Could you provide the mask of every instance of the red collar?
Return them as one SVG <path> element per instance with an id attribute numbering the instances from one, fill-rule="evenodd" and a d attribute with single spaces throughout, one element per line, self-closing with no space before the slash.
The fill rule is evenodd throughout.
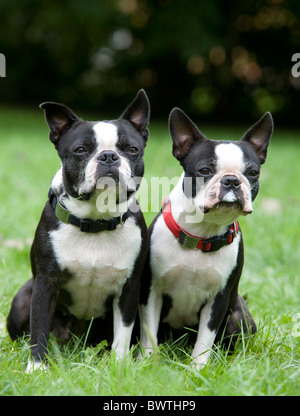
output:
<path id="1" fill-rule="evenodd" d="M 171 209 L 171 205 L 170 201 L 164 199 L 162 209 L 163 217 L 166 224 L 169 229 L 178 240 L 181 245 L 187 248 L 194 249 L 199 249 L 206 253 L 209 252 L 213 252 L 218 250 L 224 246 L 232 243 L 236 234 L 239 229 L 239 226 L 237 221 L 230 225 L 229 229 L 226 233 L 222 235 L 204 239 L 195 236 L 189 233 L 180 227 L 176 222 L 172 214 Z"/>

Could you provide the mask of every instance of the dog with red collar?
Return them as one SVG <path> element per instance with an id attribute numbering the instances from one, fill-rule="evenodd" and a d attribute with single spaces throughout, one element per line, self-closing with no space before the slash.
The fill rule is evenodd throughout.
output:
<path id="1" fill-rule="evenodd" d="M 256 333 L 256 326 L 243 298 L 238 295 L 238 287 L 243 265 L 243 246 L 242 235 L 237 219 L 242 215 L 248 215 L 253 211 L 252 203 L 258 193 L 260 166 L 265 162 L 268 146 L 273 130 L 272 114 L 267 113 L 245 133 L 240 141 L 217 141 L 207 139 L 183 111 L 175 107 L 170 114 L 169 126 L 173 144 L 173 155 L 180 163 L 184 170 L 179 181 L 163 203 L 162 209 L 150 226 L 150 250 L 143 278 L 140 310 L 141 332 L 141 343 L 146 356 L 157 347 L 159 329 L 166 325 L 176 330 L 187 328 L 196 328 L 197 336 L 192 355 L 194 364 L 200 368 L 207 363 L 213 344 L 226 335 L 231 335 L 234 339 L 242 330 Z"/>

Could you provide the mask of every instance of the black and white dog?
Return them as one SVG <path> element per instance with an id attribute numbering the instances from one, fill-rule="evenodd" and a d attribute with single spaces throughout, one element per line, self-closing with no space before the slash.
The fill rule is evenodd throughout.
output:
<path id="1" fill-rule="evenodd" d="M 117 357 L 124 357 L 128 352 L 139 299 L 140 278 L 148 248 L 147 229 L 141 212 L 134 197 L 144 172 L 143 153 L 148 138 L 149 102 L 145 92 L 141 89 L 136 97 L 118 120 L 93 122 L 80 120 L 68 107 L 60 104 L 48 102 L 41 105 L 50 128 L 50 140 L 54 143 L 62 163 L 61 168 L 53 178 L 48 199 L 37 228 L 31 251 L 31 260 L 33 276 L 19 291 L 13 300 L 7 323 L 9 334 L 13 340 L 25 334 L 31 333 L 31 357 L 26 371 L 45 367 L 49 332 L 53 331 L 63 340 L 68 340 L 70 331 L 77 333 L 88 327 L 86 323 L 95 318 L 90 335 L 92 339 L 107 339 L 106 325 L 110 334 L 113 328 L 112 345 Z"/>
<path id="2" fill-rule="evenodd" d="M 248 130 L 240 141 L 213 141 L 204 137 L 192 121 L 179 109 L 175 108 L 171 112 L 169 122 L 170 131 L 173 142 L 173 153 L 184 169 L 182 176 L 164 203 L 162 209 L 150 226 L 150 254 L 145 266 L 144 278 L 148 276 L 142 288 L 140 312 L 141 324 L 141 341 L 146 355 L 157 347 L 157 330 L 166 323 L 172 328 L 197 327 L 198 333 L 193 352 L 194 364 L 200 367 L 207 362 L 214 342 L 224 334 L 237 334 L 249 328 L 254 334 L 256 327 L 243 298 L 238 295 L 238 287 L 243 265 L 243 248 L 242 235 L 237 220 L 240 215 L 246 215 L 252 212 L 252 202 L 258 193 L 260 166 L 265 162 L 268 146 L 273 130 L 273 121 L 270 113 L 266 113 L 261 119 Z"/>

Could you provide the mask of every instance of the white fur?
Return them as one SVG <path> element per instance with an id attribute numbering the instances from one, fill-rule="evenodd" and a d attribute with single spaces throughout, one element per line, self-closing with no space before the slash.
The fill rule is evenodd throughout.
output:
<path id="1" fill-rule="evenodd" d="M 116 144 L 118 140 L 118 130 L 116 125 L 110 122 L 99 122 L 94 125 L 93 129 L 95 134 L 95 136 L 97 143 L 98 148 L 98 152 L 104 149 L 109 150 L 116 150 Z"/>
<path id="2" fill-rule="evenodd" d="M 222 143 L 217 145 L 215 149 L 215 153 L 217 156 L 217 171 L 221 173 L 222 171 L 231 172 L 237 172 L 235 171 L 243 172 L 245 168 L 244 159 L 242 150 L 238 146 L 233 143 Z"/>
<path id="3" fill-rule="evenodd" d="M 141 234 L 140 229 L 135 223 L 134 219 L 130 216 L 125 223 L 112 232 L 103 232 L 95 234 L 84 234 L 77 227 L 62 223 L 58 229 L 49 233 L 53 246 L 55 256 L 61 269 L 66 269 L 73 274 L 72 278 L 63 286 L 70 294 L 73 300 L 68 310 L 79 319 L 89 319 L 103 316 L 105 311 L 105 302 L 110 294 L 119 298 L 126 279 L 130 277 L 137 256 L 141 245 Z"/>
<path id="4" fill-rule="evenodd" d="M 37 370 L 45 371 L 48 370 L 49 366 L 47 364 L 43 363 L 40 361 L 33 361 L 30 359 L 29 358 L 28 363 L 25 372 L 27 373 L 25 374 L 30 374 Z"/>
<path id="5" fill-rule="evenodd" d="M 230 191 L 226 194 L 224 195 L 223 200 L 225 202 L 235 202 L 237 199 L 233 191 L 232 190 Z"/>
<path id="6" fill-rule="evenodd" d="M 56 173 L 51 182 L 51 188 L 55 194 L 59 194 L 59 191 L 63 183 L 63 179 L 62 175 L 63 169 L 62 166 Z"/>

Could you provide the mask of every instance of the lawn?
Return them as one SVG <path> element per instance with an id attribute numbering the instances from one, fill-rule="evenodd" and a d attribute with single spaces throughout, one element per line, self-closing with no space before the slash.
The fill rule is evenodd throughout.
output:
<path id="1" fill-rule="evenodd" d="M 93 348 L 86 345 L 84 340 L 74 338 L 64 347 L 58 346 L 53 336 L 50 340 L 50 369 L 46 372 L 36 372 L 30 375 L 25 374 L 29 349 L 27 339 L 12 343 L 5 329 L 5 321 L 12 298 L 21 285 L 31 276 L 29 258 L 30 244 L 46 198 L 50 180 L 61 164 L 53 146 L 48 139 L 48 129 L 38 108 L 31 110 L 6 109 L 2 107 L 0 111 L 0 136 L 1 140 L 0 169 L 0 223 L 0 395 L 129 395 L 144 396 L 257 395 L 299 395 L 300 389 L 300 161 L 300 131 L 275 129 L 266 164 L 262 168 L 261 189 L 254 206 L 254 214 L 240 220 L 245 243 L 245 265 L 240 287 L 240 293 L 247 296 L 249 307 L 258 325 L 258 333 L 252 338 L 242 337 L 234 352 L 230 355 L 216 347 L 208 364 L 201 372 L 189 367 L 191 350 L 184 340 L 164 344 L 157 355 L 144 360 L 136 360 L 134 347 L 131 355 L 121 362 L 117 362 L 112 354 L 106 351 L 104 342 Z M 145 176 L 148 184 L 153 177 L 172 177 L 181 175 L 181 168 L 171 154 L 171 144 L 166 125 L 153 122 L 150 126 L 150 136 L 145 155 Z M 216 139 L 238 139 L 247 127 L 198 126 L 208 137 Z M 146 212 L 145 217 L 149 225 L 156 212 Z"/>

